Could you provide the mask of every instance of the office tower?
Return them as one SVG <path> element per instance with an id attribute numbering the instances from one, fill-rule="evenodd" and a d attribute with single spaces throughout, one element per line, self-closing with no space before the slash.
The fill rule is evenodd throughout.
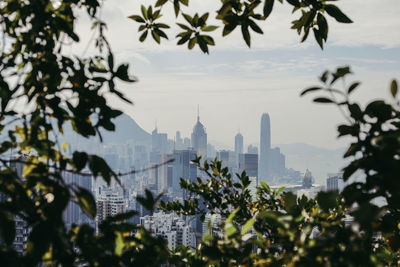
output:
<path id="1" fill-rule="evenodd" d="M 262 181 L 269 182 L 272 180 L 270 168 L 271 164 L 270 160 L 271 148 L 271 137 L 270 122 L 270 118 L 268 114 L 264 113 L 262 116 L 261 120 L 260 143 L 260 147 L 259 170 L 259 181 Z"/>
<path id="2" fill-rule="evenodd" d="M 176 132 L 175 143 L 175 149 L 180 150 L 180 149 L 184 149 L 184 143 L 182 138 L 181 135 L 180 131 L 178 131 Z"/>
<path id="3" fill-rule="evenodd" d="M 221 150 L 216 153 L 216 157 L 220 160 L 222 161 L 222 167 L 228 167 L 230 173 L 236 173 L 237 171 L 238 164 L 238 160 L 234 151 L 226 150 Z"/>
<path id="4" fill-rule="evenodd" d="M 284 174 L 286 170 L 285 161 L 285 156 L 280 152 L 280 148 L 277 147 L 270 150 L 270 163 L 271 161 L 270 168 L 270 172 L 272 175 L 276 175 L 280 176 Z"/>
<path id="5" fill-rule="evenodd" d="M 168 153 L 168 138 L 166 133 L 159 133 L 157 127 L 152 131 L 152 149 L 153 155 L 161 154 L 165 154 Z M 157 160 L 157 156 L 152 156 L 154 157 L 150 159 L 151 162 L 155 162 Z"/>
<path id="6" fill-rule="evenodd" d="M 159 164 L 162 164 L 155 169 L 158 173 L 157 178 L 158 179 L 157 184 L 158 193 L 164 192 L 168 192 L 168 190 L 171 185 L 169 181 L 170 180 L 172 180 L 170 167 L 171 169 L 173 165 L 173 162 L 165 163 L 167 162 L 172 159 L 173 159 L 173 155 L 169 154 L 162 154 L 158 155 L 158 160 Z"/>
<path id="7" fill-rule="evenodd" d="M 186 137 L 185 137 L 183 141 L 183 147 L 184 145 L 183 149 L 186 150 L 190 148 L 191 146 L 191 142 L 190 138 Z"/>
<path id="8" fill-rule="evenodd" d="M 203 159 L 205 159 L 207 155 L 207 134 L 203 125 L 200 121 L 199 113 L 197 117 L 197 122 L 193 128 L 193 132 L 191 136 L 191 143 L 193 148 L 197 154 L 197 156 L 202 156 Z"/>
<path id="9" fill-rule="evenodd" d="M 67 206 L 63 213 L 63 219 L 68 229 L 73 224 L 81 225 L 85 223 L 94 225 L 94 221 L 85 213 L 82 210 L 76 202 L 70 201 Z M 77 186 L 85 189 L 90 192 L 92 192 L 92 175 L 81 175 L 73 173 L 65 172 L 62 175 L 62 176 L 66 184 L 71 185 Z"/>
<path id="10" fill-rule="evenodd" d="M 340 192 L 343 190 L 344 184 L 342 173 L 335 173 L 333 174 L 328 174 L 327 183 L 327 191 L 336 191 Z"/>
<path id="11" fill-rule="evenodd" d="M 215 147 L 213 145 L 209 144 L 207 144 L 207 158 L 212 159 L 214 159 L 216 156 L 216 152 L 217 154 Z"/>
<path id="12" fill-rule="evenodd" d="M 243 138 L 242 134 L 238 133 L 235 137 L 235 154 L 238 155 L 243 153 Z"/>
<path id="13" fill-rule="evenodd" d="M 247 151 L 247 153 L 252 154 L 258 154 L 258 150 L 257 146 L 249 145 Z"/>
<path id="14" fill-rule="evenodd" d="M 258 174 L 258 155 L 256 154 L 251 154 L 245 153 L 247 154 L 239 154 L 239 173 L 242 173 L 244 170 L 248 176 L 251 177 L 259 177 Z"/>
<path id="15" fill-rule="evenodd" d="M 221 150 L 216 153 L 216 156 L 218 160 L 222 161 L 222 166 L 224 167 L 228 167 L 229 165 L 229 159 L 230 154 L 228 150 Z"/>
<path id="16" fill-rule="evenodd" d="M 186 197 L 182 194 L 182 190 L 179 185 L 180 181 L 180 178 L 191 181 L 192 182 L 196 180 L 197 176 L 197 168 L 196 164 L 190 162 L 196 158 L 196 154 L 194 150 L 174 150 L 173 157 L 174 161 L 172 163 L 173 168 L 172 177 L 172 185 L 173 191 L 175 195 L 181 197 Z"/>
<path id="17" fill-rule="evenodd" d="M 158 136 L 158 130 L 157 125 L 154 130 L 152 132 L 152 147 L 151 152 L 158 151 L 160 146 Z"/>

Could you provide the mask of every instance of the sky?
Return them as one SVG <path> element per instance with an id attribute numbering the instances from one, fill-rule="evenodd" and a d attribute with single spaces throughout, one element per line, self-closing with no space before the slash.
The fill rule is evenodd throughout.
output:
<path id="1" fill-rule="evenodd" d="M 212 33 L 217 45 L 212 47 L 209 55 L 201 53 L 197 47 L 190 51 L 184 46 L 177 46 L 175 36 L 177 32 L 176 26 L 167 31 L 171 39 L 158 45 L 149 37 L 143 44 L 138 41 L 137 24 L 126 17 L 133 14 L 139 14 L 140 3 L 145 3 L 150 1 L 108 0 L 103 7 L 102 17 L 109 27 L 106 33 L 118 62 L 131 64 L 131 72 L 140 80 L 133 84 L 118 84 L 125 94 L 133 101 L 135 105 L 128 105 L 114 99 L 108 99 L 111 105 L 120 108 L 134 119 L 146 131 L 151 132 L 157 123 L 159 132 L 166 132 L 172 140 L 178 129 L 184 137 L 189 137 L 196 120 L 198 104 L 200 108 L 200 117 L 207 130 L 209 140 L 232 147 L 236 133 L 240 131 L 244 137 L 245 145 L 259 143 L 261 113 L 269 113 L 271 120 L 272 145 L 302 142 L 320 147 L 333 149 L 345 146 L 350 140 L 337 140 L 336 126 L 345 120 L 334 106 L 314 104 L 311 97 L 299 97 L 302 89 L 318 84 L 318 77 L 324 70 L 350 64 L 354 73 L 347 82 L 362 81 L 362 86 L 353 94 L 353 99 L 363 104 L 374 98 L 389 98 L 388 86 L 392 78 L 400 78 L 400 2 L 396 0 L 341 0 L 335 3 L 353 20 L 354 24 L 340 24 L 329 18 L 329 38 L 322 52 L 311 35 L 305 43 L 300 44 L 298 34 L 290 29 L 291 21 L 298 18 L 298 13 L 292 14 L 288 5 L 276 4 L 269 19 L 261 24 L 264 35 L 252 34 L 252 48 L 247 48 L 239 31 L 225 38 L 221 37 L 222 28 Z M 71 49 L 70 53 L 82 53 L 88 45 L 91 34 L 89 21 L 81 14 L 78 27 L 82 42 Z M 208 11 L 213 15 L 219 2 L 215 0 L 191 1 L 186 13 L 193 14 L 196 10 L 200 13 Z M 165 9 L 164 17 L 159 20 L 173 25 L 175 20 L 172 13 Z"/>

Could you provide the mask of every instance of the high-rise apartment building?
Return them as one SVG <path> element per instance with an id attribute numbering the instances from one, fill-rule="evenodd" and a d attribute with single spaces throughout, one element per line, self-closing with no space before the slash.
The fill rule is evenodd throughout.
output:
<path id="1" fill-rule="evenodd" d="M 161 212 L 157 212 L 152 215 L 148 215 L 140 217 L 140 224 L 154 235 L 164 237 L 168 242 L 168 247 L 171 249 L 175 248 L 180 245 L 196 247 L 196 240 L 195 235 L 190 225 L 185 222 L 182 218 L 173 213 L 167 214 Z"/>
<path id="2" fill-rule="evenodd" d="M 127 204 L 122 193 L 109 189 L 102 188 L 102 189 L 96 200 L 97 212 L 96 221 L 97 225 L 102 221 L 108 217 L 113 216 L 126 211 Z"/>
<path id="3" fill-rule="evenodd" d="M 25 252 L 26 244 L 30 231 L 25 220 L 18 216 L 14 216 L 15 228 L 15 238 L 13 244 L 13 246 L 17 252 L 17 253 L 21 254 Z M 19 162 L 10 162 L 10 167 L 16 171 L 18 176 L 22 177 L 23 172 L 24 164 Z M 1 201 L 3 201 L 2 196 L 0 196 Z"/>

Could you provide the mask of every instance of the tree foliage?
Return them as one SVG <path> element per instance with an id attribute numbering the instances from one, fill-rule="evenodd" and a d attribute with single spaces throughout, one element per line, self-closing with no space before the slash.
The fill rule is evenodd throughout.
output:
<path id="1" fill-rule="evenodd" d="M 125 222 L 137 213 L 131 212 L 108 218 L 100 224 L 98 234 L 90 225 L 72 226 L 68 230 L 62 219 L 62 213 L 70 201 L 76 202 L 91 218 L 97 214 L 94 196 L 83 188 L 66 183 L 62 176 L 68 172 L 84 175 L 86 169 L 92 175 L 109 183 L 114 179 L 119 182 L 118 176 L 101 157 L 77 150 L 69 154 L 59 140 L 66 126 L 71 125 L 74 131 L 81 136 L 101 138 L 100 130 L 114 131 L 113 119 L 122 113 L 106 104 L 109 94 L 131 103 L 116 86 L 117 81 L 134 82 L 134 77 L 128 73 L 128 64 L 117 64 L 104 33 L 106 25 L 99 17 L 100 0 L 67 0 L 61 1 L 39 0 L 9 0 L 0 2 L 0 25 L 2 30 L 0 73 L 0 128 L 2 140 L 0 144 L 0 261 L 3 266 L 36 266 L 41 263 L 51 266 L 159 266 L 163 264 L 178 266 L 223 266 L 242 265 L 251 266 L 282 265 L 371 266 L 396 264 L 400 245 L 399 232 L 399 150 L 399 101 L 397 97 L 397 81 L 392 81 L 390 88 L 394 102 L 374 101 L 363 108 L 348 97 L 360 84 L 353 82 L 345 92 L 331 87 L 350 73 L 348 66 L 324 73 L 321 78 L 323 85 L 307 89 L 304 93 L 319 91 L 329 95 L 316 98 L 316 102 L 335 104 L 345 112 L 347 123 L 338 127 L 339 134 L 353 136 L 354 142 L 344 156 L 354 158 L 344 170 L 345 179 L 349 179 L 357 171 L 363 171 L 365 180 L 349 183 L 342 195 L 332 192 L 319 194 L 315 199 L 299 198 L 283 189 L 273 191 L 264 182 L 259 185 L 256 197 L 252 197 L 249 190 L 250 180 L 245 173 L 233 177 L 219 161 L 196 163 L 209 178 L 195 182 L 181 181 L 181 187 L 193 196 L 184 202 L 158 203 L 160 196 L 156 197 L 147 192 L 137 200 L 149 210 L 160 209 L 186 215 L 220 214 L 222 220 L 217 224 L 212 224 L 197 248 L 181 247 L 169 251 L 166 240 L 154 236 L 143 228 Z M 185 22 L 176 24 L 183 31 L 178 34 L 178 45 L 187 44 L 190 49 L 197 45 L 205 54 L 214 43 L 211 33 L 221 26 L 223 37 L 239 28 L 247 45 L 251 44 L 251 31 L 262 33 L 259 23 L 267 19 L 273 9 L 275 0 L 222 0 L 215 19 L 222 25 L 208 25 L 209 14 L 187 14 L 181 7 L 190 5 L 188 0 L 159 0 L 147 7 L 141 7 L 141 14 L 129 16 L 139 24 L 139 40 L 144 41 L 149 34 L 158 43 L 168 38 L 167 31 L 170 26 L 160 21 L 163 7 L 170 6 L 177 17 L 182 16 Z M 351 23 L 350 19 L 331 1 L 309 0 L 277 0 L 293 7 L 293 12 L 301 15 L 291 23 L 304 42 L 312 29 L 318 45 L 322 48 L 328 37 L 327 15 L 342 23 Z M 80 41 L 76 29 L 76 19 L 78 10 L 84 10 L 97 33 L 95 42 L 98 52 L 92 56 L 71 56 L 64 52 L 66 46 Z M 22 219 L 30 230 L 25 252 L 20 256 L 12 245 L 15 238 L 15 221 L 17 217 Z M 19 173 L 11 166 L 16 163 L 24 164 L 23 174 Z M 379 206 L 370 201 L 382 197 L 386 202 Z M 353 216 L 355 222 L 350 226 L 346 225 L 346 216 Z M 12 151 L 15 157 L 8 158 Z"/>
<path id="2" fill-rule="evenodd" d="M 175 15 L 177 19 L 181 16 L 185 19 L 185 24 L 178 22 L 175 23 L 182 31 L 175 36 L 179 39 L 177 44 L 182 45 L 188 42 L 188 48 L 191 49 L 197 44 L 202 52 L 209 53 L 209 46 L 215 46 L 214 38 L 206 33 L 222 28 L 222 36 L 227 36 L 236 29 L 240 29 L 244 40 L 247 46 L 251 47 L 251 32 L 263 34 L 260 23 L 267 20 L 273 9 L 274 3 L 278 1 L 282 4 L 289 4 L 292 8 L 292 13 L 301 13 L 297 20 L 293 20 L 291 28 L 296 30 L 302 42 L 307 39 L 311 30 L 318 44 L 322 48 L 328 37 L 328 25 L 326 17 L 327 15 L 333 18 L 338 22 L 343 23 L 352 23 L 352 20 L 345 15 L 336 5 L 329 3 L 335 0 L 321 1 L 323 0 L 317 0 L 222 0 L 217 10 L 215 18 L 222 26 L 210 25 L 206 24 L 210 13 L 200 14 L 196 13 L 192 15 L 185 13 L 183 6 L 189 6 L 189 0 L 156 0 L 154 4 L 147 7 L 141 5 L 141 14 L 136 14 L 128 17 L 140 24 L 137 31 L 142 32 L 139 39 L 141 42 L 145 41 L 149 31 L 154 39 L 159 44 L 162 38 L 169 39 L 165 30 L 171 27 L 167 24 L 158 22 L 166 8 L 173 8 Z"/>

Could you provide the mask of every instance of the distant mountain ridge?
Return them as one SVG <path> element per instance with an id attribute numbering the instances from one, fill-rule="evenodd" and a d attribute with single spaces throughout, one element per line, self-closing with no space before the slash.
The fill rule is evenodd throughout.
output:
<path id="1" fill-rule="evenodd" d="M 103 140 L 102 145 L 115 144 L 125 144 L 129 143 L 134 144 L 140 144 L 148 146 L 151 145 L 151 135 L 143 129 L 137 124 L 135 120 L 128 115 L 123 113 L 123 114 L 113 120 L 115 127 L 115 131 L 106 131 L 102 128 L 100 131 Z M 73 131 L 71 126 L 69 125 L 64 128 L 64 135 L 62 140 L 74 145 L 85 142 L 89 141 L 100 144 L 100 140 L 97 136 L 87 139 L 79 135 Z"/>
<path id="2" fill-rule="evenodd" d="M 116 141 L 117 138 L 123 142 L 130 140 L 136 143 L 147 143 L 151 142 L 151 134 L 147 132 L 139 126 L 133 118 L 126 114 L 122 114 L 122 115 L 116 118 L 114 122 L 116 126 L 116 132 L 103 131 L 101 132 L 103 137 L 103 141 L 106 143 L 111 143 Z"/>

